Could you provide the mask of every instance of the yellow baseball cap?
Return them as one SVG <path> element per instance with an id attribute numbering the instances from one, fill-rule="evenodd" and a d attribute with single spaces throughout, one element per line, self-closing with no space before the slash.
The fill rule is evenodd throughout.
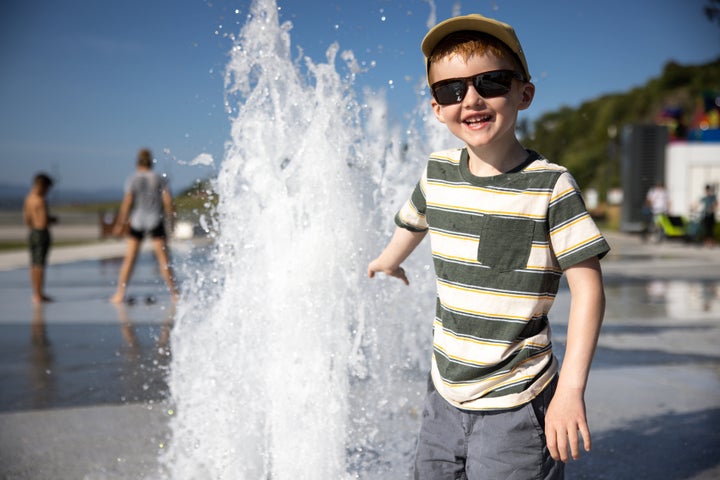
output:
<path id="1" fill-rule="evenodd" d="M 426 68 L 429 69 L 429 57 L 439 42 L 449 34 L 461 31 L 475 31 L 485 33 L 497 38 L 509 47 L 512 52 L 514 52 L 521 64 L 527 81 L 531 78 L 523 50 L 513 28 L 507 24 L 491 18 L 485 17 L 479 14 L 471 14 L 463 16 L 459 16 L 448 19 L 434 26 L 426 35 L 422 41 L 421 46 L 422 51 L 426 59 Z"/>

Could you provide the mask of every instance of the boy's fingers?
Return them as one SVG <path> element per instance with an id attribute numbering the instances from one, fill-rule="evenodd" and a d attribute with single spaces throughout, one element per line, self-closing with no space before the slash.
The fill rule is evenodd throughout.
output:
<path id="1" fill-rule="evenodd" d="M 557 433 L 554 429 L 550 428 L 546 428 L 546 443 L 549 451 L 552 458 L 557 461 L 561 459 L 558 447 L 557 437 Z"/>
<path id="2" fill-rule="evenodd" d="M 576 459 L 580 458 L 580 436 L 582 439 L 585 451 L 590 451 L 591 446 L 590 433 L 586 425 L 579 427 L 579 436 L 577 430 L 571 430 L 566 433 L 561 434 L 556 431 L 547 431 L 547 446 L 551 456 L 554 460 L 558 461 L 566 462 L 571 459 Z"/>
<path id="3" fill-rule="evenodd" d="M 399 267 L 394 274 L 395 276 L 401 280 L 402 280 L 405 285 L 409 285 L 409 281 L 406 276 L 404 269 L 401 267 Z"/>
<path id="4" fill-rule="evenodd" d="M 580 430 L 583 440 L 584 448 L 587 453 L 591 450 L 591 437 L 589 429 L 587 425 L 582 425 L 580 426 Z"/>
<path id="5" fill-rule="evenodd" d="M 567 435 L 563 434 L 564 435 L 558 435 L 557 440 L 557 448 L 559 459 L 563 462 L 567 462 L 569 458 L 568 455 L 568 449 L 569 447 L 568 442 Z"/>
<path id="6" fill-rule="evenodd" d="M 577 459 L 580 457 L 579 440 L 578 431 L 573 429 L 568 431 L 568 441 L 570 450 L 570 454 L 573 459 Z"/>
<path id="7" fill-rule="evenodd" d="M 401 267 L 396 270 L 392 271 L 388 270 L 383 271 L 386 275 L 397 278 L 407 285 L 409 285 L 409 282 L 402 267 Z M 367 273 L 369 278 L 374 278 L 376 271 L 372 266 L 369 266 Z"/>

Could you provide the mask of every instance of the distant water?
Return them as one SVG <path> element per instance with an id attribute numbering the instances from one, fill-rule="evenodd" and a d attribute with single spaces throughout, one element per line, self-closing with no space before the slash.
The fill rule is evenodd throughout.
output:
<path id="1" fill-rule="evenodd" d="M 407 265 L 413 276 L 411 289 L 394 279 L 366 279 L 366 265 L 383 247 L 394 229 L 392 217 L 416 183 L 432 145 L 418 138 L 430 137 L 428 109 L 417 109 L 418 123 L 402 129 L 386 125 L 387 105 L 381 93 L 369 93 L 360 101 L 352 89 L 358 66 L 352 53 L 330 44 L 325 60 L 295 59 L 288 23 L 279 24 L 275 1 L 256 1 L 232 48 L 227 69 L 227 107 L 232 117 L 231 138 L 215 184 L 220 201 L 214 222 L 218 244 L 208 264 L 186 266 L 190 279 L 189 292 L 180 303 L 172 340 L 173 357 L 169 384 L 175 411 L 171 421 L 172 437 L 161 459 L 169 479 L 282 479 L 405 478 L 410 468 L 428 366 L 434 296 L 429 253 L 423 246 Z"/>

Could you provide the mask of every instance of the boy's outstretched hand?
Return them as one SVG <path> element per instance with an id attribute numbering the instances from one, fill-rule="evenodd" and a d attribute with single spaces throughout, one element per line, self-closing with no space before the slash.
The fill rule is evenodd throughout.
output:
<path id="1" fill-rule="evenodd" d="M 400 265 L 410 254 L 426 235 L 427 231 L 413 232 L 403 228 L 397 227 L 393 236 L 383 252 L 376 259 L 372 260 L 368 266 L 368 277 L 372 278 L 379 272 L 400 279 L 405 285 L 409 285 L 409 281 L 404 270 Z"/>
<path id="2" fill-rule="evenodd" d="M 389 276 L 397 278 L 401 280 L 405 285 L 409 285 L 409 281 L 407 277 L 403 268 L 399 266 L 393 269 L 391 268 L 386 268 L 381 265 L 379 259 L 374 259 L 368 266 L 368 278 L 374 278 L 376 272 L 384 273 Z"/>

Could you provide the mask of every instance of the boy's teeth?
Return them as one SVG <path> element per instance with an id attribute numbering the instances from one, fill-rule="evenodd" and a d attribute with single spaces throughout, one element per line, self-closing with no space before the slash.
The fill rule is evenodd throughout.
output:
<path id="1" fill-rule="evenodd" d="M 485 121 L 487 121 L 489 117 L 482 117 L 480 118 L 475 118 L 469 119 L 468 118 L 467 123 L 477 123 Z"/>

